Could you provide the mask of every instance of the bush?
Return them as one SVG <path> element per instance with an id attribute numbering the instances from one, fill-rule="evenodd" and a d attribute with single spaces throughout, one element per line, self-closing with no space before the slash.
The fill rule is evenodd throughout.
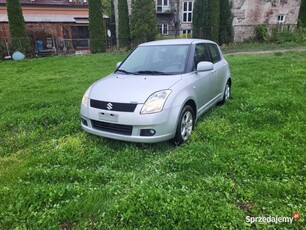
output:
<path id="1" fill-rule="evenodd" d="M 269 40 L 269 38 L 268 29 L 266 25 L 261 24 L 261 25 L 256 26 L 255 33 L 256 31 L 256 40 L 259 42 L 265 42 Z"/>
<path id="2" fill-rule="evenodd" d="M 306 42 L 306 28 L 299 27 L 295 32 L 291 32 L 287 31 L 279 32 L 276 30 L 273 31 L 272 34 L 270 41 L 273 42 L 281 44 L 290 42 L 301 43 Z"/>
<path id="3" fill-rule="evenodd" d="M 97 0 L 92 0 L 90 1 L 89 2 L 89 23 L 90 43 L 90 49 L 92 53 L 106 52 L 106 41 L 104 27 L 104 22 L 102 10 L 102 5 L 101 1 Z"/>

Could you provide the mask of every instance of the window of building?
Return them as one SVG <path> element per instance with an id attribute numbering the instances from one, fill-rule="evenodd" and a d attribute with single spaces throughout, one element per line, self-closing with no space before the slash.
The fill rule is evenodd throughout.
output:
<path id="1" fill-rule="evenodd" d="M 168 0 L 157 0 L 157 5 L 160 6 L 168 6 L 169 2 Z"/>
<path id="2" fill-rule="evenodd" d="M 72 38 L 73 42 L 73 46 L 76 48 L 82 48 L 89 47 L 89 27 L 87 26 L 72 26 L 71 29 Z"/>
<path id="3" fill-rule="evenodd" d="M 158 24 L 158 29 L 160 34 L 163 35 L 168 35 L 169 34 L 168 27 L 169 27 L 168 24 Z"/>
<path id="4" fill-rule="evenodd" d="M 191 23 L 192 21 L 192 14 L 193 6 L 193 2 L 189 1 L 185 1 L 184 3 L 183 1 L 183 11 L 182 9 L 183 15 L 183 20 L 181 20 L 185 23 Z"/>
<path id="5" fill-rule="evenodd" d="M 187 37 L 191 37 L 191 32 L 193 32 L 189 29 L 190 30 L 183 30 L 183 33 L 184 37 L 189 38 Z"/>
<path id="6" fill-rule="evenodd" d="M 279 24 L 283 24 L 285 21 L 285 15 L 278 15 L 277 20 L 277 21 Z"/>
<path id="7" fill-rule="evenodd" d="M 89 37 L 89 30 L 88 26 L 72 26 L 71 28 L 72 34 L 72 38 L 75 39 L 88 39 Z"/>
<path id="8" fill-rule="evenodd" d="M 169 0 L 157 0 L 157 9 L 156 7 L 157 12 L 163 12 L 169 9 Z"/>

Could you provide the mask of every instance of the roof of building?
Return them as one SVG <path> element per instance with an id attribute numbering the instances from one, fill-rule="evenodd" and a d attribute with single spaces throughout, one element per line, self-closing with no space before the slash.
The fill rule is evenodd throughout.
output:
<path id="1" fill-rule="evenodd" d="M 33 6 L 33 7 L 37 6 L 41 6 L 60 7 L 65 7 L 88 8 L 88 2 L 85 0 L 20 0 L 22 6 Z M 5 5 L 7 0 L 0 0 L 0 5 Z"/>
<path id="2" fill-rule="evenodd" d="M 87 24 L 89 23 L 88 19 L 89 18 L 83 15 L 68 15 L 50 14 L 23 14 L 25 22 L 29 23 L 30 22 L 63 22 L 70 23 Z M 0 22 L 8 22 L 8 18 L 7 14 L 1 14 L 0 12 Z M 109 17 L 104 15 L 103 17 L 104 19 L 108 19 Z"/>

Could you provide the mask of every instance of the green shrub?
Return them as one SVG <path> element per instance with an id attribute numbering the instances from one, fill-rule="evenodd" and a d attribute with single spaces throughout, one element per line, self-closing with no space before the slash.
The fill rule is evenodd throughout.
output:
<path id="1" fill-rule="evenodd" d="M 297 28 L 296 31 L 293 32 L 285 31 L 280 32 L 276 29 L 272 31 L 272 35 L 270 39 L 271 42 L 282 44 L 291 42 L 300 43 L 306 42 L 306 28 L 299 27 L 301 28 Z"/>
<path id="2" fill-rule="evenodd" d="M 12 1 L 7 1 L 7 10 L 9 22 L 9 28 L 12 46 L 13 51 L 17 51 L 17 50 L 24 53 L 29 53 L 31 49 L 30 46 L 30 40 L 27 36 L 25 26 L 24 19 L 21 6 L 20 1 L 16 0 L 10 0 Z"/>
<path id="3" fill-rule="evenodd" d="M 157 27 L 157 19 L 156 15 L 155 2 L 152 0 L 133 0 L 132 3 L 132 13 L 130 18 L 131 26 L 131 37 L 133 41 L 133 45 L 136 45 L 140 43 L 154 40 L 156 35 L 158 34 Z"/>
<path id="4" fill-rule="evenodd" d="M 256 40 L 259 42 L 265 42 L 269 40 L 269 38 L 268 29 L 266 25 L 262 24 L 255 27 L 257 28 L 255 30 L 256 34 Z"/>
<path id="5" fill-rule="evenodd" d="M 119 0 L 118 3 L 118 10 L 119 24 L 118 33 L 119 37 L 119 41 L 120 47 L 128 47 L 130 42 L 130 29 L 129 22 L 128 7 L 127 0 Z"/>
<path id="6" fill-rule="evenodd" d="M 102 4 L 100 0 L 90 0 L 89 3 L 89 22 L 90 42 L 90 49 L 92 53 L 94 53 L 105 52 L 106 48 L 106 41 L 104 27 L 104 22 L 102 10 Z"/>

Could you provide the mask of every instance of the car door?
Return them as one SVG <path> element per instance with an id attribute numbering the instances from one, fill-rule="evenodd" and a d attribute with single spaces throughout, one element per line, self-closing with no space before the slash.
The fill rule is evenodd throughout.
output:
<path id="1" fill-rule="evenodd" d="M 196 74 L 196 83 L 194 87 L 197 102 L 199 110 L 198 112 L 200 113 L 202 112 L 210 105 L 215 93 L 215 74 L 216 74 L 214 70 L 210 70 L 212 71 L 198 72 Z M 198 63 L 204 61 L 210 61 L 210 55 L 207 46 L 203 43 L 199 43 L 201 44 L 196 44 L 194 55 L 194 69 L 196 69 Z"/>
<path id="2" fill-rule="evenodd" d="M 210 54 L 211 60 L 214 65 L 215 77 L 214 93 L 214 98 L 218 99 L 219 95 L 223 93 L 225 84 L 227 67 L 228 67 L 228 63 L 222 58 L 220 50 L 217 45 L 212 43 L 208 43 L 207 46 L 208 49 Z"/>

